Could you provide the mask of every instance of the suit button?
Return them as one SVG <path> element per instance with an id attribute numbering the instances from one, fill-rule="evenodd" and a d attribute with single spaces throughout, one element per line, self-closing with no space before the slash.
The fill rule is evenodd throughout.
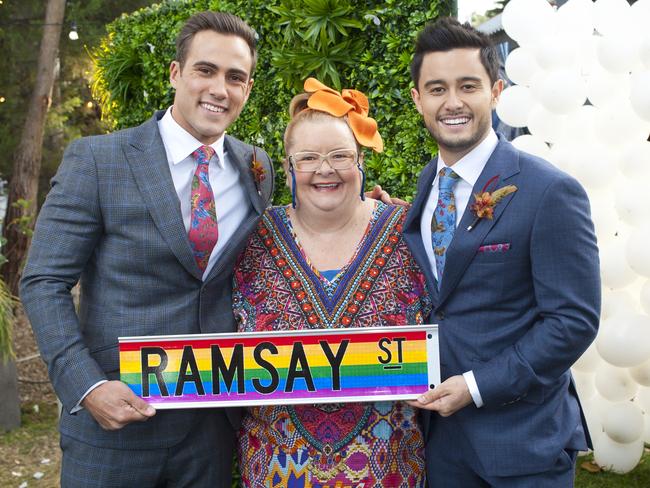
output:
<path id="1" fill-rule="evenodd" d="M 436 314 L 436 318 L 439 320 L 444 320 L 445 316 L 445 315 L 444 311 L 438 311 Z"/>

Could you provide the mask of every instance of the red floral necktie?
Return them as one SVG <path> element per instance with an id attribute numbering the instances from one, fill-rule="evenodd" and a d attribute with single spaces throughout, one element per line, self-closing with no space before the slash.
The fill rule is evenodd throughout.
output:
<path id="1" fill-rule="evenodd" d="M 192 156 L 198 163 L 192 182 L 191 191 L 191 202 L 190 225 L 188 236 L 194 255 L 195 260 L 201 271 L 205 271 L 212 251 L 218 240 L 218 229 L 214 197 L 209 180 L 208 169 L 209 161 L 216 152 L 212 147 L 204 145 L 193 152 Z"/>

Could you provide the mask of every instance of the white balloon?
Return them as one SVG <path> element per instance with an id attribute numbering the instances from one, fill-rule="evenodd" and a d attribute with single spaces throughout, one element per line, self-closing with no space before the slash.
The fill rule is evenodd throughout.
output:
<path id="1" fill-rule="evenodd" d="M 624 224 L 611 204 L 613 197 L 608 195 L 606 199 L 595 199 L 591 196 L 593 192 L 589 192 L 592 209 L 592 218 L 594 223 L 599 246 L 604 246 L 607 241 L 617 240 L 616 235 Z M 617 270 L 611 270 L 615 273 Z"/>
<path id="2" fill-rule="evenodd" d="M 548 142 L 555 142 L 561 139 L 565 134 L 564 129 L 564 125 L 566 121 L 566 116 L 551 112 L 541 105 L 535 105 L 531 110 L 528 118 L 527 125 L 530 132 L 542 140 Z"/>
<path id="3" fill-rule="evenodd" d="M 618 241 L 613 241 L 617 243 L 610 242 L 599 245 L 600 256 L 601 278 L 603 286 L 614 290 L 626 287 L 637 279 L 637 276 L 633 269 L 629 266 L 624 246 L 618 243 Z"/>
<path id="4" fill-rule="evenodd" d="M 650 69 L 650 33 L 648 33 L 643 36 L 639 42 L 639 58 L 645 68 Z"/>
<path id="5" fill-rule="evenodd" d="M 568 173 L 571 173 L 571 169 L 574 158 L 574 154 L 581 149 L 578 144 L 565 141 L 561 141 L 556 143 L 552 144 L 548 157 L 548 161 L 558 168 Z"/>
<path id="6" fill-rule="evenodd" d="M 645 444 L 650 444 L 650 414 L 645 414 L 644 417 L 644 427 L 643 440 Z"/>
<path id="7" fill-rule="evenodd" d="M 646 314 L 650 315 L 650 279 L 643 284 L 641 290 L 640 299 L 640 303 L 642 308 Z"/>
<path id="8" fill-rule="evenodd" d="M 598 393 L 607 400 L 614 402 L 626 401 L 632 399 L 638 391 L 638 385 L 631 377 L 626 369 L 613 366 L 607 363 L 604 363 L 596 369 L 595 376 L 595 385 Z"/>
<path id="9" fill-rule="evenodd" d="M 574 364 L 572 368 L 576 373 L 580 373 L 580 376 L 591 375 L 592 385 L 595 389 L 593 382 L 594 379 L 592 374 L 602 362 L 602 361 L 596 349 L 595 344 L 592 343 L 582 355 Z"/>
<path id="10" fill-rule="evenodd" d="M 638 179 L 626 181 L 615 193 L 615 207 L 618 214 L 625 222 L 631 225 L 641 225 L 648 221 L 648 205 L 645 199 L 647 190 L 647 181 Z"/>
<path id="11" fill-rule="evenodd" d="M 615 404 L 606 410 L 603 420 L 603 427 L 606 434 L 613 440 L 619 443 L 626 444 L 639 440 L 642 436 L 644 428 L 644 417 L 640 408 L 633 403 L 628 401 Z"/>
<path id="12" fill-rule="evenodd" d="M 517 149 L 542 158 L 547 160 L 549 152 L 549 149 L 542 139 L 534 135 L 520 135 L 511 142 Z"/>
<path id="13" fill-rule="evenodd" d="M 514 85 L 507 88 L 501 93 L 496 109 L 497 114 L 501 120 L 512 127 L 525 127 L 530 113 L 535 103 L 528 87 L 518 85 Z"/>
<path id="14" fill-rule="evenodd" d="M 628 240 L 626 246 L 626 254 L 628 263 L 635 272 L 647 278 L 650 278 L 650 227 L 642 227 L 634 230 Z"/>
<path id="15" fill-rule="evenodd" d="M 507 76 L 516 84 L 529 86 L 530 85 L 535 74 L 539 72 L 541 69 L 537 63 L 533 54 L 529 48 L 523 47 L 519 47 L 510 52 L 505 62 L 505 68 Z"/>
<path id="16" fill-rule="evenodd" d="M 626 0 L 596 0 L 594 7 L 594 25 L 596 29 L 600 34 L 605 35 L 618 32 L 629 24 L 629 5 Z"/>
<path id="17" fill-rule="evenodd" d="M 637 311 L 636 308 L 635 298 L 628 290 L 603 290 L 602 296 L 601 323 L 612 317 Z M 591 347 L 596 347 L 593 343 Z"/>
<path id="18" fill-rule="evenodd" d="M 620 99 L 625 99 L 629 97 L 630 77 L 628 73 L 614 74 L 599 67 L 594 69 L 586 79 L 586 84 L 587 96 L 591 104 L 597 107 L 604 107 Z"/>
<path id="19" fill-rule="evenodd" d="M 613 73 L 624 73 L 628 72 L 640 61 L 639 56 L 639 45 L 641 40 L 629 32 L 616 32 L 597 39 L 597 54 L 598 60 L 602 67 Z"/>
<path id="20" fill-rule="evenodd" d="M 633 74 L 631 78 L 630 87 L 630 102 L 635 113 L 646 122 L 650 122 L 650 68 L 649 70 Z"/>
<path id="21" fill-rule="evenodd" d="M 650 360 L 649 360 L 639 365 L 634 367 L 629 370 L 631 377 L 638 383 L 643 386 L 650 387 Z"/>
<path id="22" fill-rule="evenodd" d="M 564 70 L 551 71 L 543 80 L 542 85 L 539 89 L 539 99 L 546 109 L 554 113 L 561 114 L 566 114 L 581 107 L 586 100 L 586 85 L 582 76 L 574 69 L 562 69 Z"/>
<path id="23" fill-rule="evenodd" d="M 589 190 L 594 189 L 603 188 L 611 182 L 613 173 L 615 175 L 616 169 L 612 162 L 616 161 L 615 156 L 609 146 L 606 146 L 598 142 L 592 141 L 585 145 L 575 156 L 574 163 L 571 168 L 571 174 L 577 178 L 579 182 Z"/>
<path id="24" fill-rule="evenodd" d="M 597 49 L 598 39 L 595 35 L 590 37 L 584 38 L 578 40 L 578 53 L 577 66 L 581 74 L 586 76 L 597 70 L 605 71 L 600 65 L 597 54 Z"/>
<path id="25" fill-rule="evenodd" d="M 618 151 L 619 155 L 619 167 L 624 175 L 631 179 L 637 180 L 643 182 L 650 180 L 650 142 L 646 141 L 634 141 L 625 145 Z"/>
<path id="26" fill-rule="evenodd" d="M 595 120 L 598 112 L 597 108 L 591 105 L 584 105 L 566 115 L 563 128 L 564 134 L 560 141 L 572 141 L 576 143 L 580 143 L 584 141 L 589 141 L 594 138 L 595 131 L 594 126 Z"/>
<path id="27" fill-rule="evenodd" d="M 592 0 L 569 0 L 557 10 L 556 28 L 559 32 L 568 34 L 578 38 L 584 38 L 592 35 L 594 28 L 594 5 Z"/>
<path id="28" fill-rule="evenodd" d="M 647 32 L 648 25 L 650 24 L 650 0 L 638 0 L 630 7 L 630 18 L 632 27 L 637 33 L 642 34 Z"/>
<path id="29" fill-rule="evenodd" d="M 640 460 L 644 450 L 644 445 L 642 437 L 632 443 L 624 444 L 618 443 L 614 441 L 607 435 L 602 435 L 594 439 L 594 461 L 605 470 L 621 474 L 629 472 L 637 465 Z"/>
<path id="30" fill-rule="evenodd" d="M 596 342 L 597 350 L 603 359 L 614 366 L 623 367 L 631 367 L 636 366 L 650 359 L 650 317 L 638 314 L 634 314 L 630 312 L 610 317 L 601 324 Z"/>
<path id="31" fill-rule="evenodd" d="M 555 32 L 549 33 L 538 39 L 538 41 L 530 47 L 535 57 L 537 64 L 543 69 L 549 71 L 571 68 L 575 66 L 577 59 L 579 45 L 578 40 L 570 37 L 565 33 L 559 34 Z"/>
<path id="32" fill-rule="evenodd" d="M 638 404 L 642 411 L 648 415 L 650 415 L 650 388 L 644 387 L 639 388 L 635 397 L 634 402 Z"/>
<path id="33" fill-rule="evenodd" d="M 616 103 L 612 103 L 598 110 L 594 125 L 596 136 L 599 140 L 606 141 L 610 146 L 622 145 L 632 141 L 645 141 L 648 137 L 649 131 L 646 123 L 636 115 L 629 101 L 622 102 L 618 99 Z"/>
<path id="34" fill-rule="evenodd" d="M 526 45 L 535 42 L 546 33 L 553 31 L 553 27 L 555 20 L 555 13 L 553 9 L 546 0 L 511 0 L 505 7 L 501 17 L 503 27 L 506 33 L 520 45 Z"/>
<path id="35" fill-rule="evenodd" d="M 581 403 L 591 398 L 596 395 L 596 391 L 594 381 L 594 373 L 584 373 L 573 368 L 572 369 L 572 375 L 575 381 L 576 387 Z"/>

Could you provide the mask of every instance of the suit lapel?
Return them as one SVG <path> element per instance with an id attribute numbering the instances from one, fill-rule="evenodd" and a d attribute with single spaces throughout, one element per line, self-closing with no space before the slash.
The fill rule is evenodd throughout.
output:
<path id="1" fill-rule="evenodd" d="M 261 215 L 265 208 L 265 204 L 258 190 L 254 180 L 251 168 L 252 158 L 252 151 L 248 145 L 246 145 L 234 138 L 226 135 L 224 143 L 230 161 L 239 169 L 240 177 L 244 185 L 245 191 L 252 205 L 258 214 Z"/>
<path id="2" fill-rule="evenodd" d="M 457 285 L 463 274 L 490 230 L 496 223 L 514 196 L 516 192 L 506 196 L 495 206 L 493 220 L 481 219 L 470 231 L 466 230 L 475 221 L 475 216 L 470 207 L 474 200 L 473 195 L 481 192 L 491 178 L 498 176 L 496 183 L 490 185 L 489 192 L 512 183 L 507 181 L 519 172 L 519 157 L 515 149 L 507 142 L 501 139 L 491 156 L 473 188 L 472 195 L 454 235 L 453 239 L 447 251 L 444 274 L 441 284 L 438 304 L 442 304 Z"/>
<path id="3" fill-rule="evenodd" d="M 128 144 L 125 148 L 126 156 L 141 194 L 158 230 L 174 254 L 187 271 L 200 281 L 202 274 L 195 262 L 182 218 L 180 204 L 169 169 L 166 152 L 158 129 L 157 122 L 164 112 L 157 112 L 150 120 L 133 131 Z"/>
<path id="4" fill-rule="evenodd" d="M 420 224 L 421 216 L 427 201 L 430 196 L 431 186 L 436 175 L 437 163 L 437 156 L 424 168 L 420 176 L 419 185 L 415 200 L 412 206 L 408 211 L 404 226 L 404 237 L 416 261 L 425 275 L 429 287 L 429 291 L 435 304 L 438 291 L 437 281 L 432 271 L 421 236 Z"/>
<path id="5" fill-rule="evenodd" d="M 264 211 L 266 206 L 261 195 L 256 186 L 251 169 L 252 155 L 252 151 L 249 146 L 226 134 L 224 144 L 228 160 L 238 168 L 241 180 L 244 186 L 245 192 L 250 201 L 253 211 L 248 214 L 238 229 L 238 233 L 233 236 L 226 245 L 208 275 L 205 281 L 206 283 L 223 273 L 225 265 L 231 261 L 234 254 L 238 254 L 241 250 L 249 235 L 254 229 L 258 219 Z"/>

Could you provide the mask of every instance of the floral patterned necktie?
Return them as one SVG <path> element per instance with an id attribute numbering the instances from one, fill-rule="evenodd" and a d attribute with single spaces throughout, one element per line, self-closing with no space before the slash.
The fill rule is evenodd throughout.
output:
<path id="1" fill-rule="evenodd" d="M 445 257 L 447 249 L 452 240 L 456 225 L 456 210 L 455 199 L 453 191 L 454 186 L 459 181 L 459 177 L 450 167 L 445 167 L 439 171 L 439 193 L 437 205 L 435 209 L 432 221 L 432 241 L 437 271 L 439 289 L 445 265 Z"/>
<path id="2" fill-rule="evenodd" d="M 191 154 L 198 163 L 192 181 L 191 196 L 190 226 L 188 236 L 193 252 L 196 263 L 203 273 L 206 268 L 212 251 L 218 240 L 218 229 L 214 197 L 209 180 L 208 168 L 209 162 L 216 151 L 211 147 L 203 145 Z"/>

